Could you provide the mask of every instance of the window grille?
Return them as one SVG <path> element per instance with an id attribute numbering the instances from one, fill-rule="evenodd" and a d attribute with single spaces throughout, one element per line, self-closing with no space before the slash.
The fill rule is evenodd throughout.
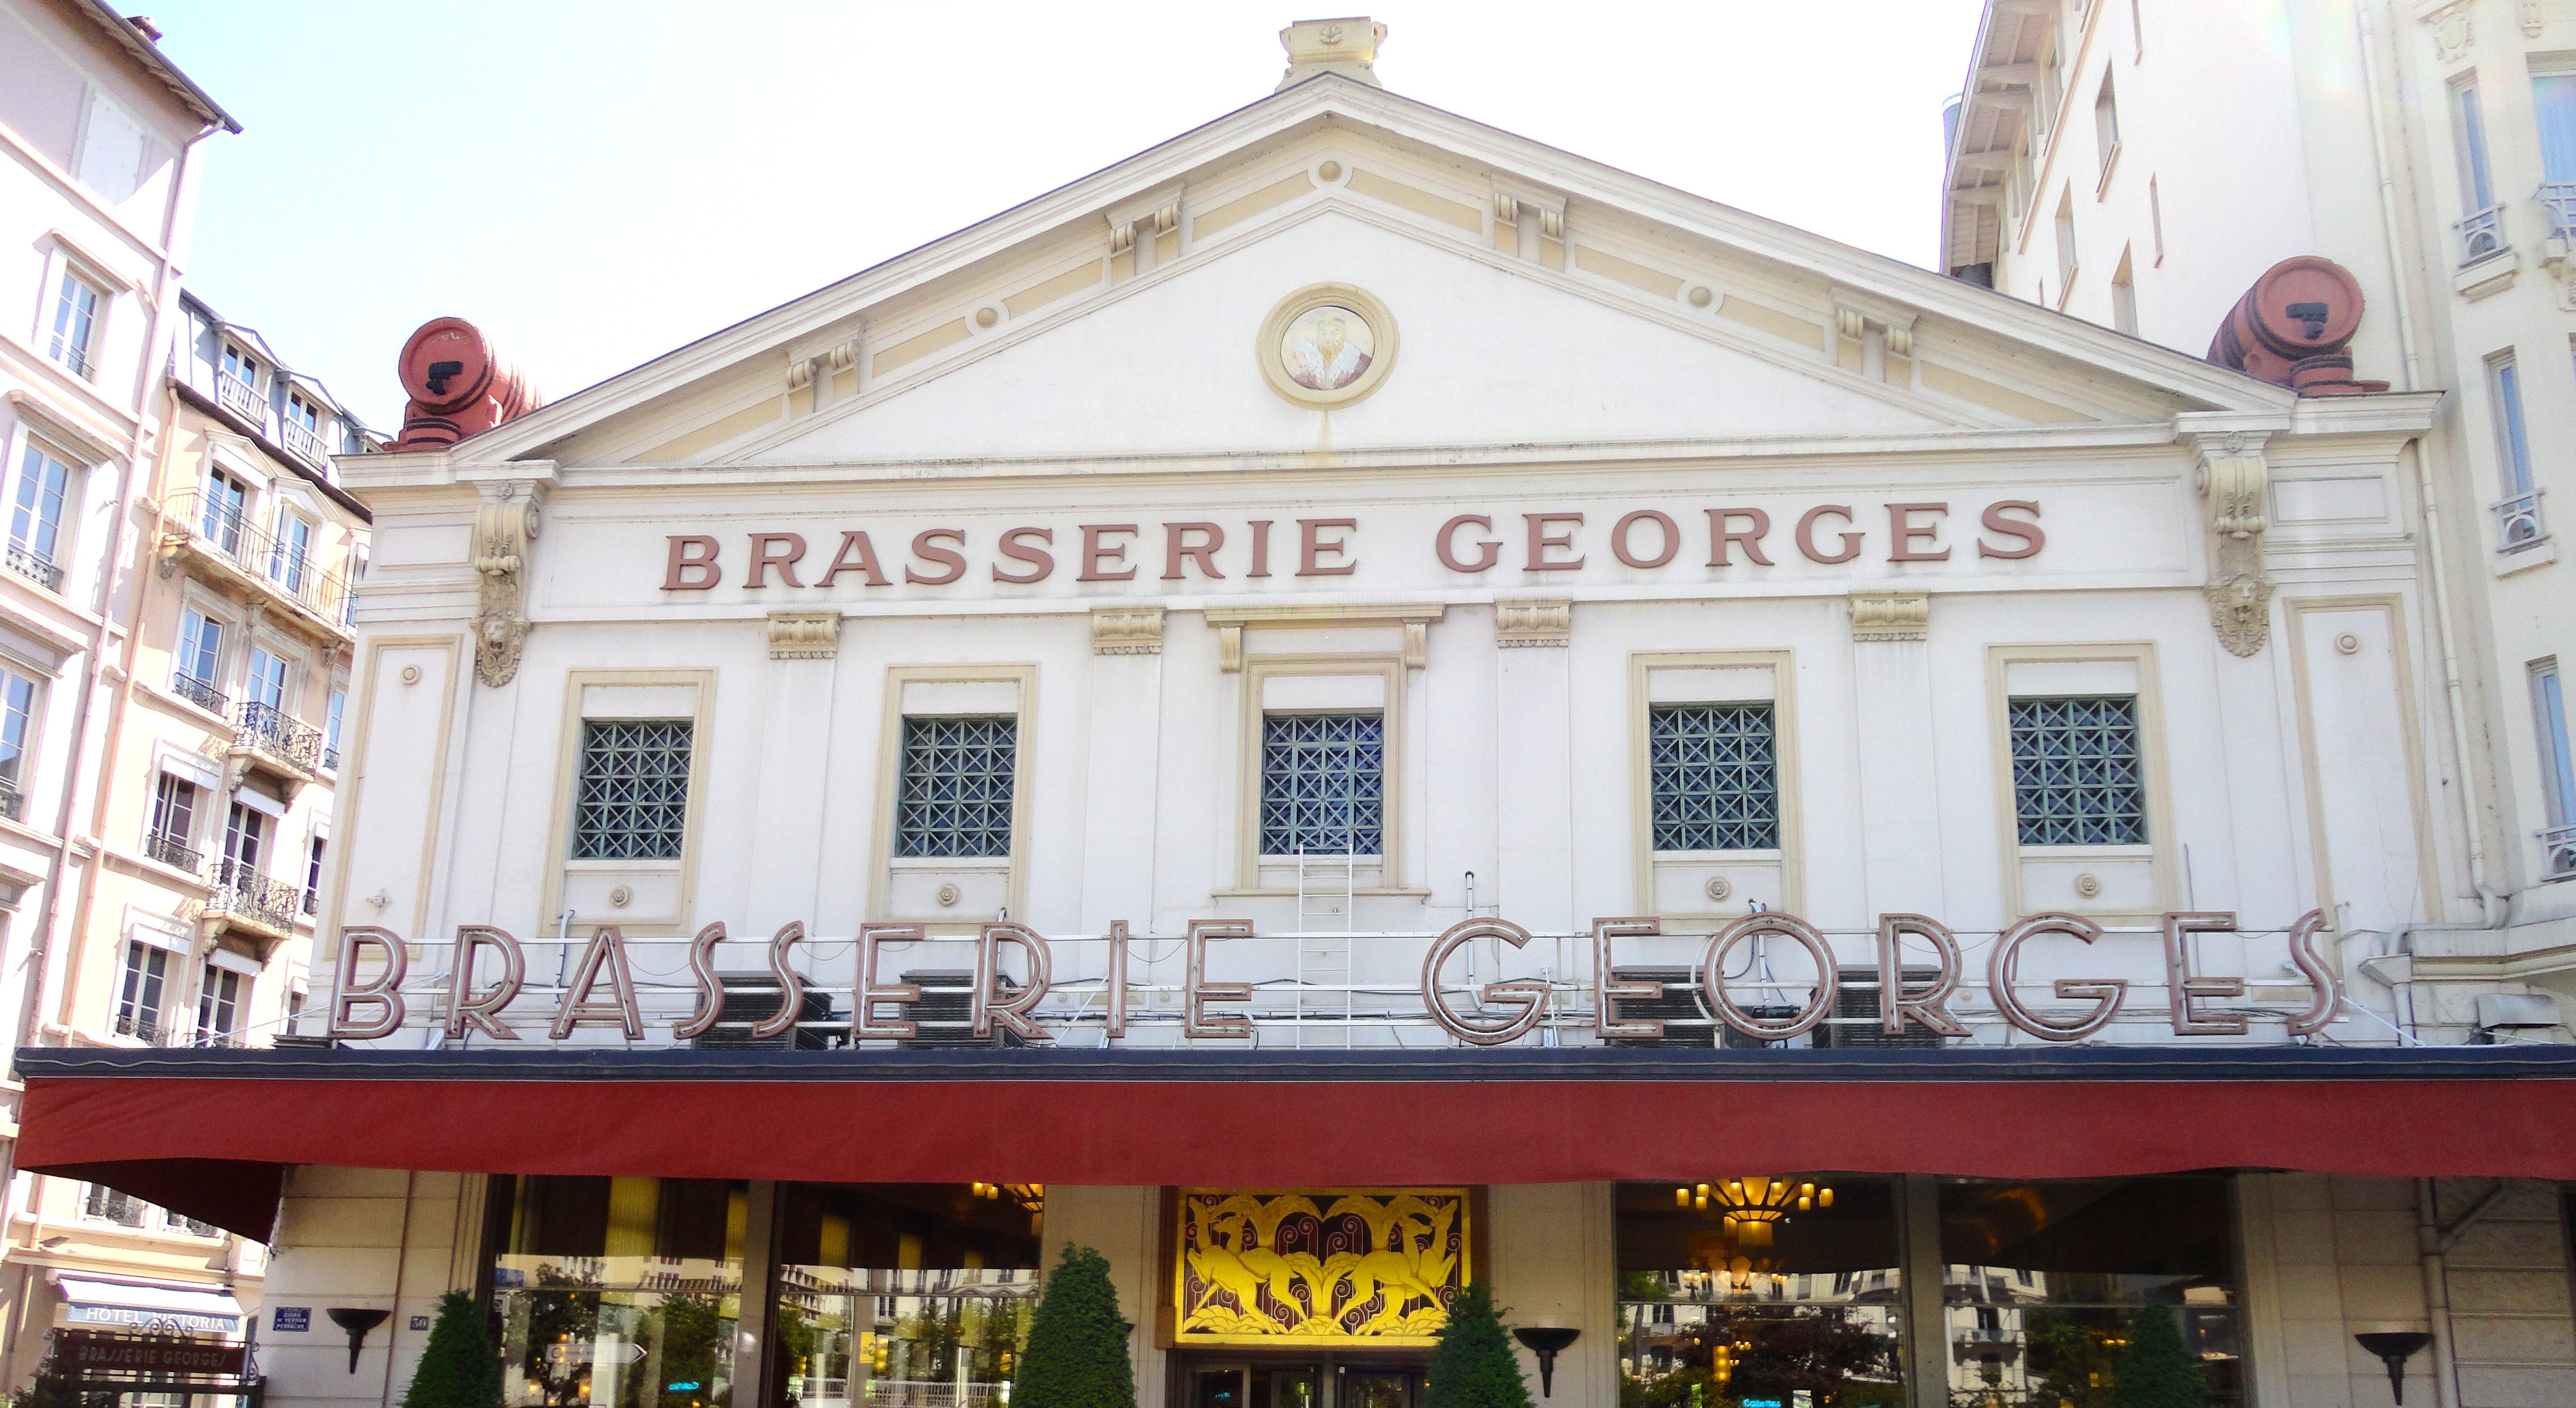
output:
<path id="1" fill-rule="evenodd" d="M 1773 708 L 1767 703 L 1656 706 L 1649 714 L 1649 741 L 1654 850 L 1688 852 L 1778 849 L 1779 843 L 1777 776 Z"/>
<path id="2" fill-rule="evenodd" d="M 2132 696 L 2011 699 L 2009 722 L 2021 845 L 2139 845 L 2146 842 L 2145 797 L 2137 720 L 2137 700 Z"/>
<path id="3" fill-rule="evenodd" d="M 907 717 L 903 721 L 895 852 L 896 856 L 952 858 L 1007 857 L 1010 853 L 1016 766 L 1016 718 L 1011 716 Z"/>
<path id="4" fill-rule="evenodd" d="M 145 1211 L 150 1205 L 141 1200 L 101 1184 L 88 1184 L 83 1209 L 86 1216 L 130 1227 L 141 1227 L 145 1219 Z"/>
<path id="5" fill-rule="evenodd" d="M 1382 855 L 1384 722 L 1381 713 L 1361 713 L 1264 715 L 1261 790 L 1261 853 L 1265 855 Z"/>
<path id="6" fill-rule="evenodd" d="M 590 720 L 584 721 L 580 773 L 576 791 L 572 856 L 577 859 L 679 859 L 683 849 L 693 730 L 690 720 Z"/>

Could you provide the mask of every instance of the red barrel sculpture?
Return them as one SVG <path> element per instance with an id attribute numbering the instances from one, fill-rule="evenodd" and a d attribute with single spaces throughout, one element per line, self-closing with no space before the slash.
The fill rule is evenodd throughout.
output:
<path id="1" fill-rule="evenodd" d="M 2266 271 L 2228 313 L 2211 344 L 2207 359 L 2310 396 L 2361 394 L 2388 390 L 2387 381 L 2355 381 L 2348 345 L 2361 321 L 2365 305 L 2359 283 L 2348 271 L 2330 260 L 2314 255 L 2287 258 Z"/>
<path id="2" fill-rule="evenodd" d="M 462 318 L 442 317 L 424 324 L 405 342 L 398 360 L 398 376 L 410 399 L 395 450 L 434 448 L 453 444 L 546 404 L 525 375 L 499 357 L 479 329 Z"/>

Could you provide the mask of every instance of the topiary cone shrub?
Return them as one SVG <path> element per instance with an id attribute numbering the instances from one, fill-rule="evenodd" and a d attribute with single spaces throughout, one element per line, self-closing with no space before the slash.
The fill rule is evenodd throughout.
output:
<path id="1" fill-rule="evenodd" d="M 489 1338 L 484 1309 L 465 1291 L 450 1291 L 441 1297 L 429 1338 L 399 1408 L 500 1408 L 502 1397 L 501 1368 L 497 1349 Z"/>
<path id="2" fill-rule="evenodd" d="M 2128 1342 L 2116 1364 L 2113 1408 L 2209 1408 L 2203 1369 L 2184 1344 L 2173 1308 L 2158 1303 L 2139 1307 L 2131 1316 Z"/>
<path id="3" fill-rule="evenodd" d="M 1449 1310 L 1430 1365 L 1421 1408 L 1535 1408 L 1513 1346 L 1485 1283 L 1472 1280 Z"/>
<path id="4" fill-rule="evenodd" d="M 1132 1327 L 1121 1314 L 1105 1257 L 1093 1248 L 1068 1246 L 1044 1285 L 1012 1383 L 1012 1408 L 1135 1408 L 1136 1392 L 1127 1341 Z"/>

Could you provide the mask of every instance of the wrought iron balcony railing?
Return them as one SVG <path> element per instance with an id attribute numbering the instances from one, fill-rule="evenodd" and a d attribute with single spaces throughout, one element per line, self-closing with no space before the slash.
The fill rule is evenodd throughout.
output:
<path id="1" fill-rule="evenodd" d="M 321 571 L 321 564 L 308 549 L 298 548 L 258 525 L 231 503 L 190 490 L 171 495 L 165 507 L 165 519 L 173 525 L 185 525 L 192 542 L 264 582 L 323 618 L 346 629 L 350 618 L 349 580 L 341 573 Z"/>
<path id="2" fill-rule="evenodd" d="M 2539 185 L 2535 197 L 2547 211 L 2551 221 L 2551 237 L 2562 240 L 2576 239 L 2576 182 L 2549 182 Z"/>
<path id="3" fill-rule="evenodd" d="M 2538 541 L 2546 535 L 2540 500 L 2545 490 L 2534 489 L 2528 492 L 2501 500 L 2491 506 L 2498 518 L 2500 527 L 2500 552 L 2511 552 Z"/>
<path id="4" fill-rule="evenodd" d="M 207 902 L 205 913 L 249 919 L 280 931 L 291 931 L 300 911 L 300 892 L 296 887 L 280 884 L 256 868 L 229 857 L 217 857 L 206 872 L 213 891 Z"/>
<path id="5" fill-rule="evenodd" d="M 112 1018 L 112 1029 L 116 1034 L 132 1037 L 153 1045 L 160 1045 L 170 1033 L 158 1013 L 145 1011 L 121 1011 Z"/>
<path id="6" fill-rule="evenodd" d="M 2576 823 L 2548 827 L 2537 833 L 2543 844 L 2547 867 L 2547 873 L 2552 879 L 2576 874 Z"/>
<path id="7" fill-rule="evenodd" d="M 2503 252 L 2508 247 L 2502 227 L 2503 204 L 2496 204 L 2474 213 L 2454 224 L 2460 241 L 2459 265 L 2466 266 Z"/>
<path id="8" fill-rule="evenodd" d="M 173 677 L 172 692 L 186 701 L 217 714 L 229 713 L 229 701 L 227 695 L 210 681 L 182 671 Z"/>
<path id="9" fill-rule="evenodd" d="M 241 417 L 257 429 L 265 430 L 267 404 L 251 384 L 229 373 L 218 372 L 216 377 L 217 401 L 223 408 Z"/>
<path id="10" fill-rule="evenodd" d="M 13 821 L 24 821 L 24 796 L 15 779 L 0 779 L 0 816 Z"/>
<path id="11" fill-rule="evenodd" d="M 328 453 L 318 432 L 292 419 L 287 419 L 280 422 L 280 443 L 291 453 L 317 468 L 327 465 Z"/>
<path id="12" fill-rule="evenodd" d="M 256 700 L 244 702 L 241 707 L 236 741 L 267 756 L 308 773 L 319 771 L 321 763 L 321 732 L 268 704 Z"/>
<path id="13" fill-rule="evenodd" d="M 52 343 L 51 352 L 53 359 L 77 376 L 85 380 L 93 379 L 94 368 L 85 348 L 78 346 L 65 336 L 57 335 Z"/>
<path id="14" fill-rule="evenodd" d="M 64 569 L 43 554 L 24 544 L 13 541 L 6 546 L 5 561 L 10 570 L 36 583 L 49 591 L 60 592 L 64 581 Z"/>
<path id="15" fill-rule="evenodd" d="M 307 888 L 302 891 L 302 913 L 307 917 L 317 917 L 319 912 L 319 893 L 317 888 Z"/>
<path id="16" fill-rule="evenodd" d="M 198 872 L 203 862 L 203 855 L 185 844 L 186 837 L 158 830 L 148 834 L 145 841 L 145 852 L 148 859 L 192 873 Z"/>

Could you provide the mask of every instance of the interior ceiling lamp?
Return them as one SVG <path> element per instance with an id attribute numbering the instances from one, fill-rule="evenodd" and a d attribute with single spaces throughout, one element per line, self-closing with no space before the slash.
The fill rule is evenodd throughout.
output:
<path id="1" fill-rule="evenodd" d="M 1043 1206 L 1043 1185 L 1023 1184 L 1000 1185 L 975 1181 L 969 1185 L 974 1197 L 995 1200 L 1008 1198 L 1033 1211 Z"/>
<path id="2" fill-rule="evenodd" d="M 1786 1219 L 1791 1210 L 1802 1212 L 1833 1205 L 1833 1189 L 1769 1176 L 1746 1176 L 1720 1182 L 1676 1187 L 1676 1207 L 1706 1210 L 1714 1200 L 1722 1209 L 1727 1230 L 1739 1245 L 1748 1247 L 1771 1246 L 1774 1226 Z"/>

